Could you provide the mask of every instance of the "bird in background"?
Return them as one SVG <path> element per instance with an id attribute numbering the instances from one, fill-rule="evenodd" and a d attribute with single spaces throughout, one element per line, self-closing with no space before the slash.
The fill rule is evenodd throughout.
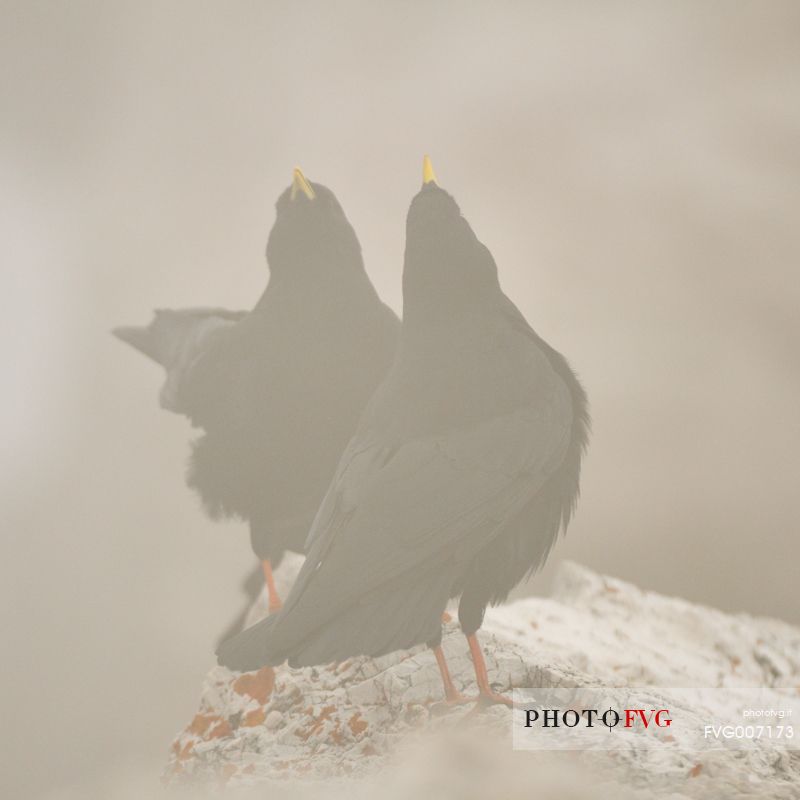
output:
<path id="1" fill-rule="evenodd" d="M 429 157 L 424 157 L 423 184 L 408 211 L 403 278 L 403 321 L 397 358 L 362 415 L 358 429 L 342 457 L 308 538 L 306 560 L 281 612 L 236 635 L 218 648 L 219 663 L 241 671 L 288 662 L 290 666 L 316 665 L 360 655 L 377 656 L 425 642 L 433 649 L 449 703 L 464 700 L 453 684 L 441 646 L 441 616 L 449 598 L 459 597 L 458 618 L 473 660 L 480 702 L 511 702 L 492 691 L 477 634 L 487 605 L 503 602 L 516 585 L 544 563 L 561 529 L 566 529 L 578 498 L 581 461 L 590 430 L 586 394 L 564 357 L 539 337 L 500 287 L 493 255 L 476 237 L 453 198 L 438 185 Z"/>
<path id="2" fill-rule="evenodd" d="M 292 183 L 279 198 L 266 252 L 270 275 L 265 291 L 251 312 L 235 312 L 218 309 L 159 310 L 148 327 L 122 327 L 114 330 L 115 335 L 163 366 L 167 376 L 159 397 L 162 407 L 188 417 L 203 433 L 193 444 L 187 477 L 213 518 L 240 517 L 249 523 L 252 548 L 262 563 L 271 612 L 281 608 L 272 573 L 286 550 L 302 553 L 306 535 L 343 449 L 355 430 L 361 411 L 393 361 L 400 326 L 396 315 L 381 302 L 366 272 L 357 236 L 331 189 L 307 180 L 299 168 L 294 170 Z M 246 584 L 250 591 L 261 585 L 250 578 Z"/>

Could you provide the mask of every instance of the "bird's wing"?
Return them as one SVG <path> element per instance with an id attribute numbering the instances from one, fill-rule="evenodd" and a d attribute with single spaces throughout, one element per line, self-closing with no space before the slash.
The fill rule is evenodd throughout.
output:
<path id="1" fill-rule="evenodd" d="M 308 557 L 284 608 L 288 626 L 299 615 L 318 625 L 380 585 L 400 577 L 419 566 L 429 568 L 449 560 L 469 560 L 501 531 L 505 522 L 536 494 L 560 464 L 569 442 L 572 413 L 569 391 L 559 378 L 551 373 L 536 403 L 464 430 L 411 440 L 394 449 L 364 431 L 351 442 L 312 527 L 308 542 Z"/>

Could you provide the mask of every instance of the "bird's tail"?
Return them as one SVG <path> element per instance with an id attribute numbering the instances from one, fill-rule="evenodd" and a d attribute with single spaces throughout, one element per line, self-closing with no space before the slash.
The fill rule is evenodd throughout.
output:
<path id="1" fill-rule="evenodd" d="M 127 326 L 122 326 L 112 329 L 112 333 L 115 337 L 128 344 L 154 361 L 163 364 L 163 360 L 160 352 L 159 343 L 153 335 L 151 330 L 147 327 Z"/>
<path id="2" fill-rule="evenodd" d="M 271 633 L 276 623 L 281 616 L 281 612 L 271 615 L 220 644 L 216 651 L 217 659 L 219 664 L 233 670 L 244 672 L 257 670 L 265 666 L 274 666 L 283 662 L 286 657 L 272 652 L 270 645 Z"/>

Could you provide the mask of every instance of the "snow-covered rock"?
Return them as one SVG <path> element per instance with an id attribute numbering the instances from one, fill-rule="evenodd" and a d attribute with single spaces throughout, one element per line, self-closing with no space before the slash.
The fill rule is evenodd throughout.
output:
<path id="1" fill-rule="evenodd" d="M 553 762 L 543 762 L 541 753 L 511 753 L 511 711 L 499 705 L 476 715 L 469 706 L 446 706 L 433 653 L 422 647 L 376 659 L 356 658 L 337 665 L 293 670 L 286 667 L 239 675 L 218 666 L 206 678 L 197 715 L 174 741 L 165 779 L 173 785 L 196 779 L 240 786 L 265 781 L 339 781 L 365 788 L 394 771 L 393 790 L 408 782 L 407 760 L 451 746 L 471 730 L 479 741 L 514 757 L 512 771 L 525 775 L 526 765 L 537 764 L 536 776 L 546 775 Z M 561 567 L 552 597 L 523 599 L 488 611 L 480 637 L 494 689 L 507 693 L 515 687 L 604 686 L 637 687 L 767 687 L 800 687 L 800 629 L 776 620 L 730 614 L 642 590 L 568 562 Z M 569 753 L 569 772 L 588 769 L 594 789 L 599 779 L 627 789 L 632 797 L 706 798 L 800 798 L 800 752 L 765 749 L 701 752 L 654 748 L 643 751 Z M 466 694 L 474 693 L 474 675 L 466 644 L 455 622 L 446 624 L 443 645 L 456 686 Z M 507 780 L 510 770 L 504 756 L 491 759 Z M 249 622 L 266 613 L 265 601 L 259 600 Z M 297 561 L 290 561 L 285 571 L 296 571 Z"/>

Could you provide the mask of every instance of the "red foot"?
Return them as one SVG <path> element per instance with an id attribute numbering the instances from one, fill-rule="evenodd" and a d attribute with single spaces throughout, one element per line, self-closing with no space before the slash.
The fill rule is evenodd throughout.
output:
<path id="1" fill-rule="evenodd" d="M 477 698 L 473 697 L 469 697 L 463 694 L 453 687 L 446 692 L 444 703 L 449 706 L 465 704 L 472 702 Z"/>
<path id="2" fill-rule="evenodd" d="M 430 709 L 430 713 L 437 716 L 446 714 L 452 709 L 458 706 L 470 704 L 476 700 L 475 696 L 469 697 L 458 692 L 453 696 L 449 697 L 431 704 Z"/>
<path id="3" fill-rule="evenodd" d="M 262 563 L 262 568 L 268 593 L 268 610 L 269 614 L 275 613 L 281 609 L 282 603 L 275 586 L 270 560 L 264 560 Z"/>
<path id="4" fill-rule="evenodd" d="M 471 717 L 476 716 L 485 711 L 492 706 L 497 705 L 504 705 L 513 708 L 513 701 L 507 697 L 491 691 L 489 692 L 481 692 L 478 696 L 474 706 L 466 716 Z"/>
<path id="5" fill-rule="evenodd" d="M 513 708 L 513 700 L 493 691 L 490 686 L 483 654 L 475 634 L 470 634 L 467 638 L 474 667 L 479 691 L 478 701 L 472 713 L 482 710 L 492 705 L 502 704 Z"/>

